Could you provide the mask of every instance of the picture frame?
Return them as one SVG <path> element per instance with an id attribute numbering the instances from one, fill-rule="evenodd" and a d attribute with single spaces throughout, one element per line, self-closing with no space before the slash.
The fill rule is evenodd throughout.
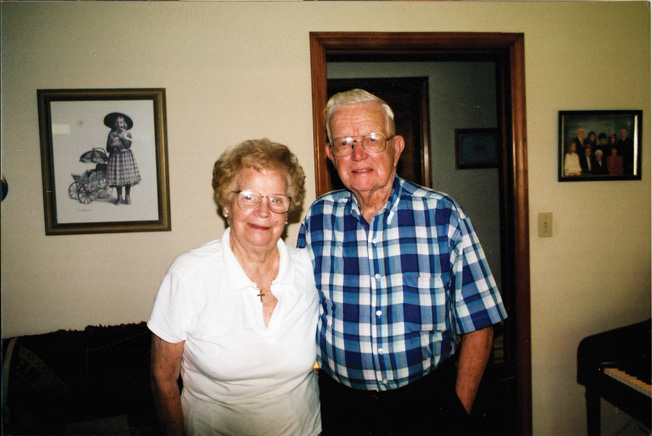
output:
<path id="1" fill-rule="evenodd" d="M 165 88 L 140 88 L 133 89 L 37 89 L 42 172 L 45 230 L 46 235 L 165 231 L 171 231 L 168 171 Z"/>
<path id="2" fill-rule="evenodd" d="M 587 110 L 585 111 L 559 111 L 558 178 L 559 182 L 591 181 L 641 180 L 642 110 Z"/>
<path id="3" fill-rule="evenodd" d="M 496 128 L 462 128 L 454 130 L 455 138 L 455 147 L 456 169 L 464 169 L 497 168 L 499 163 L 498 148 L 498 132 Z"/>

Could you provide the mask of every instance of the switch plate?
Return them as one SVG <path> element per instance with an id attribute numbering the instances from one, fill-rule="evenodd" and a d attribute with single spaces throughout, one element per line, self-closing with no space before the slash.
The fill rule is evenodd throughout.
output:
<path id="1" fill-rule="evenodd" d="M 552 230 L 553 221 L 552 212 L 547 212 L 543 213 L 539 213 L 538 218 L 538 237 L 552 237 L 553 228 Z"/>

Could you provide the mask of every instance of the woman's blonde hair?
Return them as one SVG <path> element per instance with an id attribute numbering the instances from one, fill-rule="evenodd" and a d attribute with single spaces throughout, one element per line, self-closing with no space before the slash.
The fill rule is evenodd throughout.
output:
<path id="1" fill-rule="evenodd" d="M 228 197 L 232 190 L 235 179 L 242 169 L 251 168 L 260 171 L 265 169 L 277 171 L 285 176 L 287 184 L 287 193 L 292 199 L 289 214 L 301 208 L 305 194 L 305 174 L 295 154 L 290 151 L 288 147 L 282 144 L 273 142 L 266 138 L 261 139 L 248 140 L 226 150 L 214 164 L 212 183 L 215 201 L 218 205 L 223 206 L 228 203 Z"/>

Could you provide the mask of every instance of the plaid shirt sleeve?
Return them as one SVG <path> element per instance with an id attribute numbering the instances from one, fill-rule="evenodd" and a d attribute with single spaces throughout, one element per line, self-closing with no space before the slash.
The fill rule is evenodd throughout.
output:
<path id="1" fill-rule="evenodd" d="M 449 224 L 453 232 L 451 255 L 450 260 L 453 272 L 451 287 L 454 297 L 455 318 L 457 332 L 463 334 L 487 327 L 503 320 L 506 315 L 495 281 L 487 263 L 484 252 L 469 218 L 465 214 L 461 207 L 455 205 L 456 212 L 455 217 Z"/>

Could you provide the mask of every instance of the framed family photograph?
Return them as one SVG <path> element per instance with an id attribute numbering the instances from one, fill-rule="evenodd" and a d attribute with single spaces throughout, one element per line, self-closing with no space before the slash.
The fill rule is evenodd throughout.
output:
<path id="1" fill-rule="evenodd" d="M 455 141 L 456 169 L 463 169 L 492 168 L 497 168 L 499 163 L 498 154 L 498 146 L 497 129 L 493 128 L 468 128 L 464 129 L 455 129 Z"/>
<path id="2" fill-rule="evenodd" d="M 559 111 L 558 181 L 636 180 L 641 180 L 642 110 L 600 110 L 598 111 Z"/>
<path id="3" fill-rule="evenodd" d="M 161 231 L 171 231 L 168 172 L 165 89 L 50 89 L 37 91 L 41 148 L 45 226 L 45 235 Z"/>

